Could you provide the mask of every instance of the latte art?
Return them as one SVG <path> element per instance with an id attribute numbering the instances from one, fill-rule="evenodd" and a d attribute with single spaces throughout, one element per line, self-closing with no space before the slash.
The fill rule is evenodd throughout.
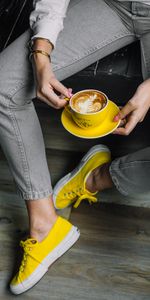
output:
<path id="1" fill-rule="evenodd" d="M 76 111 L 82 114 L 94 113 L 99 111 L 106 105 L 106 101 L 104 96 L 101 94 L 95 91 L 90 91 L 88 92 L 82 93 L 81 95 L 79 94 L 73 99 L 72 106 Z"/>

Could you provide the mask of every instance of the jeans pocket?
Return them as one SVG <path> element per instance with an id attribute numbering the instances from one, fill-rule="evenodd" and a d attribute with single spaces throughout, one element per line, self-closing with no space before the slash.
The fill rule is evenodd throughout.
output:
<path id="1" fill-rule="evenodd" d="M 23 86 L 17 89 L 10 98 L 10 100 L 9 107 L 13 108 L 22 107 L 31 103 L 32 103 L 32 100 L 35 96 L 35 89 L 33 85 L 30 89 L 28 85 L 27 86 Z"/>

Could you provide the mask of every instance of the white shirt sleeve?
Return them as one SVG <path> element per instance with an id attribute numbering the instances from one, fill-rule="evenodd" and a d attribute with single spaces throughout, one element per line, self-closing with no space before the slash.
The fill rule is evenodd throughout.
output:
<path id="1" fill-rule="evenodd" d="M 34 0 L 33 2 L 34 8 L 30 15 L 30 26 L 33 31 L 33 35 L 31 39 L 33 39 L 39 37 L 48 39 L 51 43 L 55 46 L 57 38 L 59 33 L 63 28 L 63 20 L 66 14 L 66 13 L 70 0 Z"/>

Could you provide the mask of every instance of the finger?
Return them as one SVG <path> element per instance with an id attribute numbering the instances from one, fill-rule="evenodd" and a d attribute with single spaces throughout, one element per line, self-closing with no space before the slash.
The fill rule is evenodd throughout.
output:
<path id="1" fill-rule="evenodd" d="M 64 94 L 63 95 L 70 98 L 70 93 L 66 87 L 56 79 L 54 79 L 51 83 L 51 84 L 56 91 L 60 92 L 60 94 Z"/>
<path id="2" fill-rule="evenodd" d="M 121 120 L 119 126 L 117 127 L 124 127 L 127 122 L 127 119 L 125 118 Z"/>
<path id="3" fill-rule="evenodd" d="M 57 95 L 56 94 L 53 90 L 49 90 L 51 91 L 49 93 L 47 90 L 46 97 L 49 101 L 53 103 L 54 106 L 57 110 L 57 108 L 61 108 L 65 106 L 66 104 L 66 100 L 62 99 Z"/>
<path id="4" fill-rule="evenodd" d="M 128 115 L 134 110 L 134 108 L 131 101 L 128 101 L 128 102 L 119 112 L 114 118 L 114 121 L 118 121 L 123 119 Z"/>
<path id="5" fill-rule="evenodd" d="M 142 120 L 144 120 L 147 113 L 148 112 L 145 112 L 139 121 L 140 123 L 144 121 Z"/>
<path id="6" fill-rule="evenodd" d="M 73 96 L 73 92 L 72 94 L 73 89 L 72 88 L 68 88 L 69 94 L 71 98 Z"/>
<path id="7" fill-rule="evenodd" d="M 72 92 L 72 88 L 68 88 L 69 95 L 70 95 L 69 99 L 73 96 Z M 61 98 L 59 99 L 65 99 L 66 101 L 65 97 L 66 99 L 65 95 L 61 94 L 59 97 Z M 68 98 L 68 97 L 67 96 L 67 98 Z"/>
<path id="8" fill-rule="evenodd" d="M 59 98 L 55 93 L 52 88 L 47 88 L 46 86 L 45 90 L 43 87 L 42 92 L 41 94 L 40 92 L 38 96 L 42 99 L 45 100 L 46 103 L 51 106 L 57 109 L 62 108 L 64 105 L 65 107 L 66 101 L 64 100 Z"/>
<path id="9" fill-rule="evenodd" d="M 116 134 L 122 135 L 126 135 L 126 136 L 130 134 L 133 129 L 134 129 L 138 122 L 137 118 L 133 117 L 131 117 L 126 124 L 125 127 L 120 127 L 116 129 L 113 133 Z"/>

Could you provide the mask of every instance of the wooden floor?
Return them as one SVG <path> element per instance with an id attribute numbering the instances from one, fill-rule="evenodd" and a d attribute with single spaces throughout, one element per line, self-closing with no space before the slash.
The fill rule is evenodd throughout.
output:
<path id="1" fill-rule="evenodd" d="M 19 299 L 36 300 L 136 300 L 150 300 L 150 207 L 150 196 L 141 195 L 141 199 L 126 198 L 111 191 L 108 193 L 101 193 L 100 197 L 101 201 L 112 202 L 116 203 L 143 206 L 138 208 L 134 207 L 108 203 L 104 204 L 99 203 L 93 206 L 82 204 L 77 210 L 73 210 L 71 216 L 71 221 L 79 227 L 81 231 L 81 237 L 74 247 L 52 266 L 50 270 L 38 284 L 38 285 L 23 295 L 19 296 Z M 20 239 L 26 234 L 28 226 L 28 221 L 24 202 L 17 196 L 12 176 L 8 167 L 8 163 L 0 149 L 0 300 L 12 299 L 17 298 L 9 293 L 8 284 L 16 267 L 20 250 L 18 246 Z M 48 165 L 51 172 L 53 185 L 64 175 L 75 167 L 84 153 L 97 142 L 78 139 L 66 132 L 60 123 L 60 112 L 58 116 L 51 114 L 44 108 L 40 110 L 40 119 L 43 129 L 47 155 Z M 109 143 L 114 156 L 118 155 L 115 145 L 114 139 L 111 135 Z M 128 150 L 125 143 L 117 147 L 121 156 Z M 138 146 L 139 135 L 135 132 L 135 137 Z M 69 216 L 69 211 L 66 211 L 65 216 Z M 117 137 L 116 144 L 119 145 Z M 99 143 L 106 142 L 100 140 Z"/>
<path id="2" fill-rule="evenodd" d="M 150 209 L 120 206 L 115 204 L 98 204 L 91 206 L 84 203 L 76 210 L 72 210 L 71 221 L 79 227 L 81 231 L 81 235 L 80 239 L 72 249 L 67 252 L 64 256 L 55 263 L 41 281 L 32 289 L 19 297 L 19 299 L 48 300 L 125 300 L 150 300 Z M 1 207 L 0 220 L 0 299 L 15 299 L 10 293 L 7 286 L 14 270 L 18 255 L 18 244 L 19 240 L 23 235 L 27 225 L 24 218 L 20 217 L 20 224 L 15 221 L 17 216 L 15 216 L 14 204 L 12 202 L 12 211 L 5 217 L 3 207 Z M 26 214 L 24 209 L 20 207 L 20 216 L 22 211 Z"/>

